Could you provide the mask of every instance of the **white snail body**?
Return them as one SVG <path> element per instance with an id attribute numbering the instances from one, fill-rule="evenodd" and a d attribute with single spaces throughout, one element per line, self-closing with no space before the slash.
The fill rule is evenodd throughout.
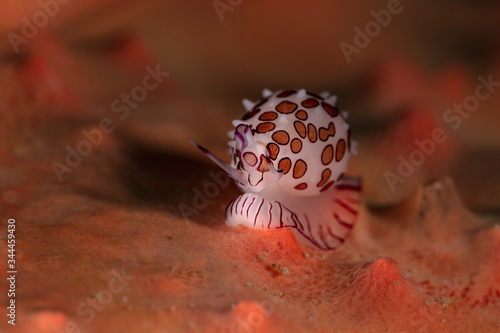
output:
<path id="1" fill-rule="evenodd" d="M 313 244 L 322 249 L 335 249 L 344 242 L 354 225 L 360 205 L 360 182 L 358 178 L 343 177 L 351 152 L 354 148 L 351 142 L 349 126 L 346 121 L 346 113 L 340 113 L 335 106 L 336 96 L 329 96 L 328 92 L 317 95 L 302 90 L 284 90 L 274 93 L 264 89 L 263 99 L 256 103 L 244 100 L 247 112 L 241 121 L 234 121 L 235 130 L 229 143 L 232 155 L 231 165 L 226 164 L 202 147 L 197 146 L 227 172 L 245 193 L 231 202 L 226 210 L 226 224 L 232 226 L 241 224 L 248 227 L 260 229 L 278 229 L 286 227 L 293 228 L 298 236 L 306 243 Z"/>

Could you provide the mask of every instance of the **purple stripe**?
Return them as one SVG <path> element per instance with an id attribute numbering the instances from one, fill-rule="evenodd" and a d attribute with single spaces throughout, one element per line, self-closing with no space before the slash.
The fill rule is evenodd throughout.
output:
<path id="1" fill-rule="evenodd" d="M 334 213 L 334 216 L 338 223 L 343 226 L 349 229 L 352 229 L 353 228 L 353 224 L 350 224 L 346 222 L 341 220 L 337 213 Z"/>
<path id="2" fill-rule="evenodd" d="M 235 198 L 230 204 L 228 207 L 230 212 L 230 215 L 232 218 L 233 214 L 233 207 L 236 200 Z"/>
<path id="3" fill-rule="evenodd" d="M 358 191 L 358 192 L 362 190 L 361 186 L 352 185 L 344 184 L 340 184 L 335 187 L 338 190 L 347 190 Z"/>
<path id="4" fill-rule="evenodd" d="M 328 232 L 330 236 L 338 240 L 339 242 L 344 243 L 345 241 L 345 239 L 339 236 L 334 234 L 331 230 L 332 229 L 328 228 Z"/>
<path id="5" fill-rule="evenodd" d="M 324 238 L 323 227 L 321 224 L 318 226 L 319 232 L 319 236 L 321 240 L 325 245 L 326 248 L 329 249 L 330 249 L 330 247 L 325 237 Z"/>
<path id="6" fill-rule="evenodd" d="M 309 219 L 307 215 L 306 214 L 304 215 L 305 217 L 308 228 L 308 232 L 311 237 L 312 237 L 311 225 Z"/>
<path id="7" fill-rule="evenodd" d="M 243 215 L 243 209 L 248 198 L 248 196 L 247 196 L 244 201 L 241 208 L 241 212 L 240 215 Z"/>
<path id="8" fill-rule="evenodd" d="M 296 226 L 302 230 L 304 230 L 304 227 L 301 222 L 298 218 L 297 214 L 292 212 L 292 221 L 294 222 Z"/>
<path id="9" fill-rule="evenodd" d="M 306 235 L 303 231 L 299 230 L 298 231 L 307 239 L 316 246 L 321 249 L 325 249 L 324 247 L 313 238 L 312 237 L 310 229 L 310 222 L 307 215 L 305 214 L 304 216 L 309 227 L 309 235 Z"/>
<path id="10" fill-rule="evenodd" d="M 279 204 L 280 210 L 280 228 L 284 227 L 283 226 L 282 215 L 283 211 L 282 210 L 282 206 L 280 202 L 276 202 Z"/>
<path id="11" fill-rule="evenodd" d="M 272 222 L 272 204 L 273 203 L 269 202 L 270 207 L 269 210 L 269 223 L 267 229 L 270 229 L 270 226 Z"/>
<path id="12" fill-rule="evenodd" d="M 339 199 L 335 199 L 335 203 L 336 202 L 345 209 L 351 213 L 351 214 L 356 215 L 358 214 L 357 210 L 347 205 L 346 203 Z"/>
<path id="13" fill-rule="evenodd" d="M 262 199 L 262 201 L 255 216 L 254 221 L 254 227 L 255 227 L 257 220 L 257 218 L 260 212 L 262 206 L 264 202 L 264 199 Z"/>
<path id="14" fill-rule="evenodd" d="M 249 216 L 249 211 L 255 200 L 255 196 L 252 200 L 252 201 L 248 207 L 246 215 L 247 215 L 247 219 Z"/>
<path id="15" fill-rule="evenodd" d="M 238 205 L 241 200 L 243 196 L 240 196 L 236 202 L 235 209 L 234 208 L 235 214 L 237 214 L 238 209 Z"/>

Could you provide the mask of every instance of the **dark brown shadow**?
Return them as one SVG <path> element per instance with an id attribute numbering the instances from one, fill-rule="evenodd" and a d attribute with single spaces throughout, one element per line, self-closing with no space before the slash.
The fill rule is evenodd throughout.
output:
<path id="1" fill-rule="evenodd" d="M 127 150 L 126 154 L 130 160 L 131 167 L 120 171 L 121 177 L 131 196 L 132 201 L 144 206 L 153 207 L 202 224 L 213 224 L 209 221 L 224 220 L 224 210 L 228 203 L 240 194 L 234 183 L 223 171 L 210 161 L 205 161 L 180 154 L 138 145 L 134 143 L 126 143 Z"/>

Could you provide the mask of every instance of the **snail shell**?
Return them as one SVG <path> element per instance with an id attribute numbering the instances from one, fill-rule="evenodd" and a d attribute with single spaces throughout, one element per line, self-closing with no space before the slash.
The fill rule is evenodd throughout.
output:
<path id="1" fill-rule="evenodd" d="M 196 145 L 229 174 L 244 193 L 230 203 L 226 210 L 226 224 L 232 226 L 240 224 L 257 229 L 277 229 L 287 227 L 292 228 L 302 241 L 308 244 L 313 244 L 322 249 L 334 249 L 343 243 L 353 227 L 359 210 L 361 185 L 359 178 L 343 177 L 350 155 L 355 149 L 346 120 L 347 112 L 341 112 L 335 107 L 336 97 L 325 93 L 318 95 L 302 90 L 283 90 L 273 93 L 268 90 L 263 90 L 263 99 L 256 104 L 244 99 L 243 103 L 247 111 L 241 121 L 234 121 L 235 131 L 230 134 L 231 140 L 229 144 L 232 156 L 231 165 L 226 164 L 201 146 Z"/>

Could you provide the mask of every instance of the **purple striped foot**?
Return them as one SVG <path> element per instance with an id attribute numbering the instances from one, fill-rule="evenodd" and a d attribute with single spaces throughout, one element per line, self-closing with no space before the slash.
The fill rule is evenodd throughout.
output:
<path id="1" fill-rule="evenodd" d="M 360 210 L 361 203 L 360 196 L 361 187 L 359 178 L 344 177 L 339 183 L 324 195 L 312 197 L 301 197 L 279 194 L 279 200 L 273 200 L 277 197 L 270 191 L 263 191 L 259 193 L 246 193 L 233 200 L 226 209 L 226 222 L 227 226 L 243 225 L 249 228 L 274 230 L 284 228 L 293 228 L 303 242 L 309 245 L 314 245 L 324 250 L 332 250 L 343 244 L 353 228 Z"/>

